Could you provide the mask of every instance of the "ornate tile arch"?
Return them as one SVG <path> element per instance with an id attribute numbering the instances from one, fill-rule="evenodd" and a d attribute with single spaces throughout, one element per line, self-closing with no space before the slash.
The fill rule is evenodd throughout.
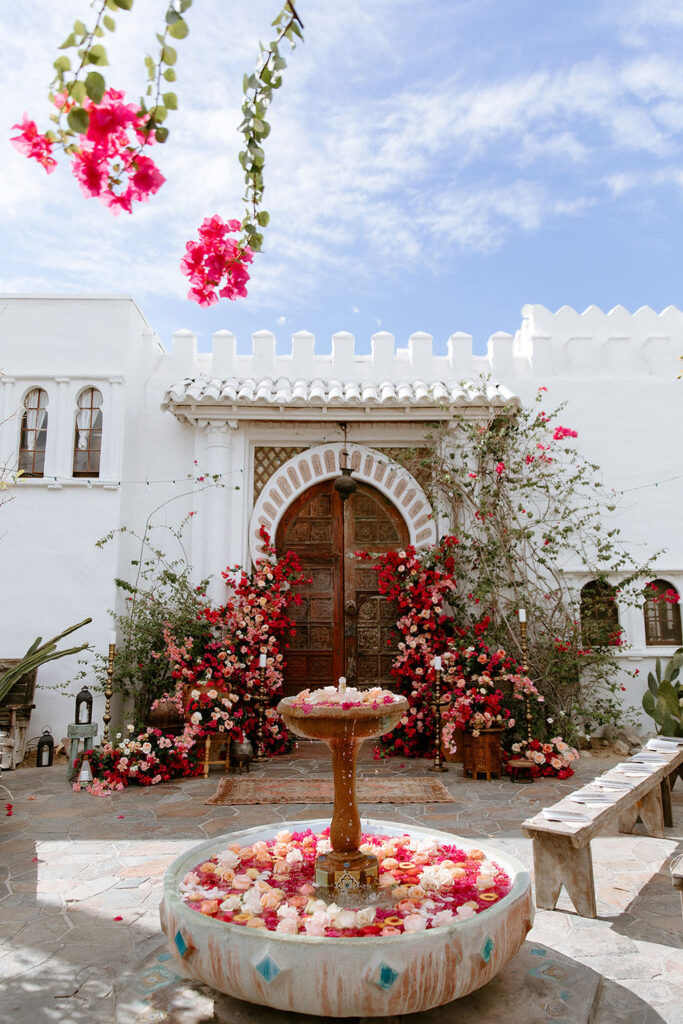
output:
<path id="1" fill-rule="evenodd" d="M 259 531 L 263 525 L 273 539 L 285 510 L 302 493 L 313 485 L 338 476 L 340 472 L 339 456 L 344 447 L 343 443 L 337 442 L 311 448 L 294 456 L 282 465 L 263 488 L 254 506 L 249 529 L 250 552 L 253 561 L 263 556 L 262 543 Z M 397 508 L 405 520 L 411 544 L 420 549 L 437 542 L 437 532 L 429 501 L 425 493 L 413 476 L 405 469 L 382 454 L 368 447 L 348 444 L 354 478 L 370 485 L 385 495 Z"/>

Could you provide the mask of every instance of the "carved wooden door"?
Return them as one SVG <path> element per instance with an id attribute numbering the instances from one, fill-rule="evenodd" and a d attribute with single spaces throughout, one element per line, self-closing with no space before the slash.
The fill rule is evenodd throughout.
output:
<path id="1" fill-rule="evenodd" d="M 294 549 L 312 583 L 300 589 L 302 603 L 289 609 L 297 629 L 286 653 L 284 695 L 290 695 L 304 688 L 335 684 L 341 675 L 345 675 L 351 685 L 365 686 L 391 683 L 391 664 L 397 652 L 395 630 L 396 613 L 392 604 L 378 594 L 375 570 L 369 564 L 353 557 L 354 550 L 365 549 L 379 553 L 402 547 L 408 543 L 407 529 L 401 516 L 391 503 L 372 487 L 362 484 L 343 504 L 333 485 L 332 480 L 311 488 L 298 498 L 287 511 L 277 531 L 276 546 L 279 554 Z"/>

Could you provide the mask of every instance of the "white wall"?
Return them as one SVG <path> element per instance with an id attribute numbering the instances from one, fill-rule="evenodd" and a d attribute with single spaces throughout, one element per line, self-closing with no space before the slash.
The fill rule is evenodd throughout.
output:
<path id="1" fill-rule="evenodd" d="M 0 655 L 20 657 L 38 633 L 46 636 L 90 614 L 94 623 L 77 635 L 106 651 L 111 629 L 108 613 L 116 599 L 114 576 L 130 576 L 131 547 L 118 539 L 99 550 L 96 539 L 122 525 L 142 530 L 149 512 L 173 498 L 156 520 L 175 524 L 193 508 L 190 555 L 199 576 L 246 559 L 252 488 L 251 462 L 254 443 L 302 445 L 339 440 L 340 410 L 321 406 L 307 423 L 261 423 L 232 418 L 236 411 L 215 406 L 204 428 L 183 423 L 161 407 L 170 388 L 187 377 L 320 378 L 323 391 L 328 380 L 455 382 L 487 373 L 526 403 L 532 403 L 540 385 L 548 387 L 548 409 L 567 399 L 563 424 L 579 431 L 578 449 L 601 466 L 605 484 L 620 491 L 618 525 L 639 560 L 664 547 L 656 570 L 683 592 L 683 541 L 679 525 L 683 480 L 663 481 L 678 476 L 683 417 L 677 357 L 683 350 L 683 315 L 673 307 L 658 315 L 646 308 L 632 315 L 619 308 L 606 315 L 593 307 L 581 314 L 565 307 L 554 315 L 540 306 L 525 306 L 517 334 L 494 334 L 485 357 L 473 357 L 470 336 L 452 334 L 443 356 L 434 355 L 431 335 L 417 333 L 402 347 L 385 331 L 373 336 L 371 355 L 356 355 L 352 334 L 334 334 L 331 354 L 317 355 L 312 334 L 294 334 L 290 353 L 280 354 L 271 332 L 256 332 L 250 354 L 237 356 L 234 336 L 225 331 L 214 335 L 212 353 L 198 355 L 196 339 L 189 331 L 175 332 L 172 352 L 165 351 L 132 298 L 7 297 L 0 302 L 0 420 L 0 462 L 17 458 L 20 403 L 30 386 L 45 387 L 50 397 L 46 478 L 21 482 L 0 512 L 0 566 L 3 580 L 0 616 Z M 103 390 L 104 441 L 100 479 L 71 480 L 74 404 L 79 388 L 92 385 Z M 388 418 L 369 406 L 352 426 L 352 440 L 367 445 L 414 444 L 423 428 L 403 408 Z M 72 702 L 39 688 L 31 735 L 50 725 L 59 739 L 73 715 Z M 625 657 L 645 675 L 656 654 L 670 655 L 671 649 L 645 649 L 642 614 L 628 610 L 621 619 L 632 648 Z M 179 499 L 200 471 L 225 473 L 226 488 Z M 39 686 L 61 682 L 76 673 L 71 659 L 46 665 L 39 673 Z M 639 705 L 643 685 L 627 679 L 626 701 Z"/>

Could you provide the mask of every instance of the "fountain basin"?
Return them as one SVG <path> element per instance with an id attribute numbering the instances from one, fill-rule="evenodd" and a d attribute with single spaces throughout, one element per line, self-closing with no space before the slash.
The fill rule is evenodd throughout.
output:
<path id="1" fill-rule="evenodd" d="M 448 1002 L 484 985 L 507 964 L 521 946 L 534 920 L 529 874 L 517 860 L 492 846 L 426 828 L 363 818 L 363 831 L 391 835 L 405 835 L 457 845 L 465 850 L 476 846 L 508 873 L 513 883 L 509 894 L 475 917 L 419 932 L 385 937 L 379 936 L 331 938 L 282 934 L 218 921 L 191 910 L 180 898 L 178 888 L 182 878 L 202 859 L 206 859 L 232 842 L 248 845 L 273 838 L 285 823 L 280 822 L 231 833 L 197 845 L 177 859 L 166 872 L 160 915 L 176 970 L 219 991 L 259 1005 L 324 1017 L 379 1016 L 420 1012 Z M 320 832 L 328 823 L 325 818 L 296 823 L 298 828 Z"/>

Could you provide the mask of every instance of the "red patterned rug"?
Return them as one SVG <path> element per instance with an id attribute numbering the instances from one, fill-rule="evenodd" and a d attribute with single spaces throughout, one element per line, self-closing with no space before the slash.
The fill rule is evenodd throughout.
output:
<path id="1" fill-rule="evenodd" d="M 264 804 L 283 803 L 310 804 L 333 803 L 333 781 L 331 777 L 323 777 L 264 779 L 224 777 L 220 780 L 217 792 L 204 803 L 209 804 Z M 428 777 L 357 780 L 357 797 L 360 804 L 390 803 L 395 804 L 445 802 L 453 802 L 453 798 L 440 780 Z"/>

